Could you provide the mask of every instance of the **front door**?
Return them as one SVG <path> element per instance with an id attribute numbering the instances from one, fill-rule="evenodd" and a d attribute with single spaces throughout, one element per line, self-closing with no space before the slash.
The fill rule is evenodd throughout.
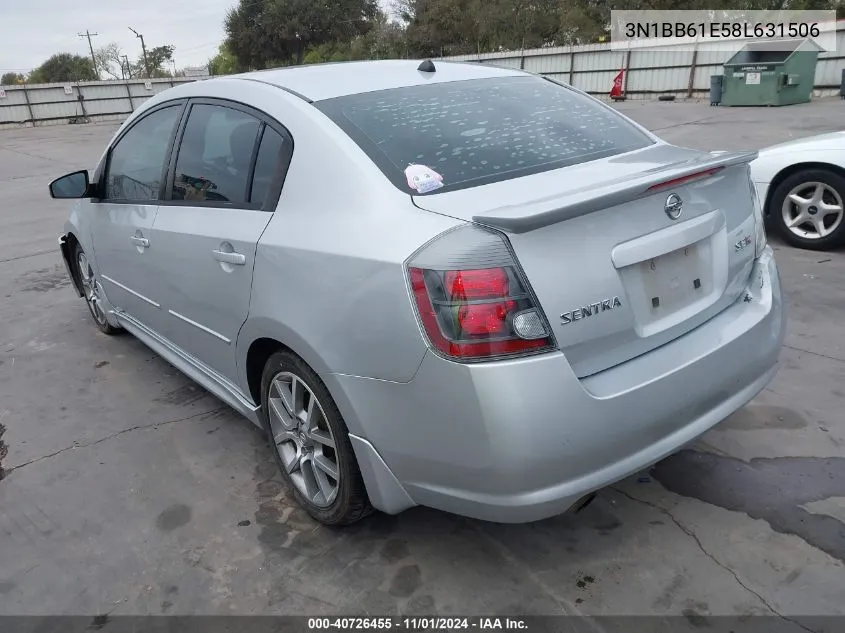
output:
<path id="1" fill-rule="evenodd" d="M 191 104 L 170 180 L 170 190 L 155 219 L 151 238 L 157 249 L 153 263 L 156 277 L 161 285 L 160 333 L 189 354 L 232 382 L 236 383 L 235 343 L 240 329 L 248 316 L 257 243 L 273 214 L 280 186 L 279 158 L 290 145 L 289 139 L 265 124 L 257 113 L 212 102 Z"/>
<path id="2" fill-rule="evenodd" d="M 154 110 L 133 124 L 117 141 L 110 151 L 105 168 L 103 197 L 92 205 L 92 243 L 99 274 L 107 297 L 112 306 L 125 312 L 147 326 L 155 320 L 160 308 L 157 283 L 149 268 L 151 258 L 156 257 L 157 247 L 150 238 L 158 206 L 169 153 L 184 104 L 178 103 Z"/>

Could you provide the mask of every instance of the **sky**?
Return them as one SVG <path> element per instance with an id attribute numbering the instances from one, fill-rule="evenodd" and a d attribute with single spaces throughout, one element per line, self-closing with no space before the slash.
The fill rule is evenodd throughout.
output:
<path id="1" fill-rule="evenodd" d="M 175 46 L 174 57 L 177 67 L 204 65 L 215 53 L 224 36 L 223 23 L 228 9 L 236 5 L 238 0 L 0 0 L 0 74 L 11 71 L 26 72 L 38 66 L 53 54 L 61 52 L 90 56 L 87 39 L 77 36 L 87 30 L 98 35 L 92 38 L 94 49 L 115 41 L 134 62 L 141 53 L 140 40 L 129 30 L 130 26 L 143 35 L 148 50 L 158 45 L 171 44 Z"/>
<path id="2" fill-rule="evenodd" d="M 0 0 L 0 72 L 27 72 L 38 66 L 53 54 L 62 52 L 90 56 L 87 38 L 77 35 L 86 31 L 98 34 L 91 38 L 95 49 L 115 41 L 132 62 L 136 61 L 141 54 L 140 40 L 128 28 L 133 28 L 144 37 L 147 48 L 168 44 L 176 46 L 173 57 L 177 68 L 204 65 L 216 52 L 224 37 L 223 23 L 228 10 L 238 4 L 238 0 Z M 383 8 L 390 6 L 389 0 L 379 0 Z"/>

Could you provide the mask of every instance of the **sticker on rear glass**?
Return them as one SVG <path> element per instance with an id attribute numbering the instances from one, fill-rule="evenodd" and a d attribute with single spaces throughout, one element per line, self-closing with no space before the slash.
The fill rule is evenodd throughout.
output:
<path id="1" fill-rule="evenodd" d="M 442 176 L 427 166 L 416 164 L 411 164 L 405 169 L 405 173 L 409 187 L 422 194 L 438 189 L 444 186 Z"/>

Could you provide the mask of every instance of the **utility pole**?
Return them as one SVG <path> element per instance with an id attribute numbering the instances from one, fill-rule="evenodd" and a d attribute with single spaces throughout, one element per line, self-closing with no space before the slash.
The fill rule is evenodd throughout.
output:
<path id="1" fill-rule="evenodd" d="M 129 62 L 128 57 L 127 55 L 123 55 L 122 58 L 123 62 L 125 62 L 126 68 L 126 72 L 131 80 L 132 76 L 131 66 Z M 121 63 L 121 67 L 123 70 L 123 63 Z"/>
<path id="2" fill-rule="evenodd" d="M 145 45 L 144 38 L 142 34 L 140 34 L 131 27 L 129 28 L 141 41 L 144 63 L 147 78 L 151 77 L 150 76 L 150 71 L 147 56 Z"/>
<path id="3" fill-rule="evenodd" d="M 96 60 L 91 40 L 92 35 L 97 37 L 98 33 L 90 33 L 87 29 L 85 33 L 80 33 L 77 35 L 81 38 L 87 38 L 89 45 L 94 72 L 99 80 L 99 73 L 98 73 Z"/>

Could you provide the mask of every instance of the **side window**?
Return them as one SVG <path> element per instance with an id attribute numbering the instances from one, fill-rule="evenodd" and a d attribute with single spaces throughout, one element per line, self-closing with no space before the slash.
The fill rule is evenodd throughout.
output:
<path id="1" fill-rule="evenodd" d="M 172 200 L 223 202 L 238 204 L 247 204 L 250 169 L 256 139 L 260 126 L 259 119 L 235 109 L 214 105 L 198 104 L 192 106 L 177 156 L 172 194 Z"/>
<path id="2" fill-rule="evenodd" d="M 292 142 L 289 137 L 281 135 L 268 126 L 264 130 L 256 161 L 250 200 L 254 204 L 263 205 L 278 177 L 283 177 L 289 163 L 292 151 Z"/>
<path id="3" fill-rule="evenodd" d="M 181 105 L 174 105 L 151 113 L 132 126 L 111 150 L 106 181 L 106 199 L 116 200 L 147 201 L 153 202 L 159 200 L 160 187 L 167 153 L 171 142 L 173 133 L 181 112 Z"/>

